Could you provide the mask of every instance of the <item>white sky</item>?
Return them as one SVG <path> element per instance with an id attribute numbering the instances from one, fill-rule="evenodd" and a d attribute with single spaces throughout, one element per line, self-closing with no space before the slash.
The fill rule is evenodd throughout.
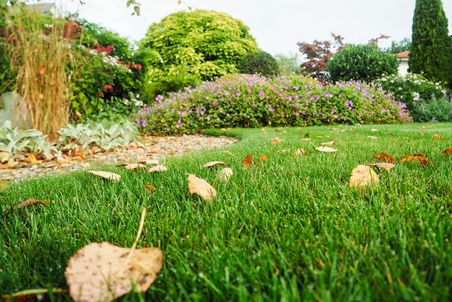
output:
<path id="1" fill-rule="evenodd" d="M 141 16 L 131 16 L 131 10 L 126 8 L 126 0 L 85 0 L 86 4 L 82 6 L 77 0 L 57 0 L 58 4 L 66 11 L 74 12 L 78 11 L 82 17 L 105 27 L 133 40 L 138 40 L 144 37 L 149 25 L 176 11 L 187 10 L 189 6 L 200 9 L 210 9 L 225 12 L 243 21 L 250 29 L 262 49 L 273 54 L 289 54 L 298 52 L 297 41 L 311 41 L 315 39 L 330 39 L 330 32 L 343 35 L 347 42 L 354 43 L 364 43 L 380 34 L 386 34 L 392 37 L 381 46 L 387 46 L 390 40 L 400 40 L 411 35 L 411 24 L 416 0 L 186 0 L 179 6 L 176 0 L 141 0 Z M 452 35 L 452 0 L 443 0 L 444 9 L 449 20 L 449 31 Z"/>

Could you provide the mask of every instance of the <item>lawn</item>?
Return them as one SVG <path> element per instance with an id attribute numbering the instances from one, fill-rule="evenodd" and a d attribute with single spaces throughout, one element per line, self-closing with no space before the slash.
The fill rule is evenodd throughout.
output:
<path id="1" fill-rule="evenodd" d="M 163 268 L 157 280 L 144 296 L 144 300 L 253 301 L 285 300 L 352 301 L 449 301 L 452 288 L 452 157 L 441 152 L 452 145 L 452 123 L 427 124 L 323 127 L 211 131 L 211 133 L 237 136 L 241 140 L 233 146 L 166 160 L 167 172 L 161 173 L 131 172 L 119 167 L 102 168 L 122 175 L 122 182 L 109 182 L 81 172 L 55 177 L 24 182 L 0 191 L 0 291 L 6 293 L 33 288 L 66 287 L 64 272 L 68 259 L 81 247 L 91 242 L 107 241 L 120 246 L 131 247 L 136 236 L 142 207 L 148 208 L 144 231 L 138 247 L 159 246 L 165 255 Z M 380 171 L 380 184 L 365 191 L 350 189 L 348 183 L 352 169 L 358 165 L 376 162 L 371 156 L 385 151 L 397 158 L 396 167 L 390 171 Z M 193 173 L 206 180 L 217 189 L 217 196 L 211 204 L 188 193 L 187 173 Z M 214 179 L 217 171 L 200 168 L 203 163 L 215 160 L 225 161 L 235 172 L 227 184 Z M 427 155 L 432 166 L 417 163 L 400 163 L 401 156 L 415 153 Z M 51 201 L 49 205 L 28 206 L 23 213 L 12 208 L 30 197 Z M 313 148 L 326 141 L 336 141 L 337 153 L 320 153 Z M 248 153 L 254 156 L 255 165 L 245 170 L 241 162 Z M 309 152 L 297 158 L 292 154 L 299 148 L 305 148 Z M 144 187 L 149 182 L 155 186 L 156 193 L 147 192 Z M 277 136 L 283 140 L 281 144 L 272 144 L 271 139 Z M 264 163 L 258 160 L 262 153 L 268 158 Z M 440 134 L 440 139 L 433 139 L 432 134 Z M 129 295 L 132 300 L 140 297 Z"/>

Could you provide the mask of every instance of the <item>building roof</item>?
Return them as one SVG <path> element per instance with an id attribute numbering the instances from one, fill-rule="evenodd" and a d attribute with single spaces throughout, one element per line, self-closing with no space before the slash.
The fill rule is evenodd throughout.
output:
<path id="1" fill-rule="evenodd" d="M 404 51 L 402 52 L 396 53 L 396 57 L 399 59 L 408 59 L 409 57 L 409 51 Z"/>

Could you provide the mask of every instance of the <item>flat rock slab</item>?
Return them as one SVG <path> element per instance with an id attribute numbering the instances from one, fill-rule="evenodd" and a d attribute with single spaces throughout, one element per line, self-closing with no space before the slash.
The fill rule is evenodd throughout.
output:
<path id="1" fill-rule="evenodd" d="M 85 170 L 91 166 L 102 165 L 115 165 L 126 162 L 133 162 L 140 161 L 144 159 L 163 159 L 170 156 L 177 156 L 206 149 L 222 147 L 235 143 L 238 140 L 228 137 L 216 137 L 200 135 L 186 135 L 182 136 L 170 136 L 162 137 L 146 136 L 139 139 L 140 144 L 133 146 L 103 153 L 98 153 L 90 155 L 86 155 L 86 159 L 76 158 L 70 158 L 70 160 L 62 162 L 53 161 L 36 164 L 18 168 L 6 169 L 0 169 L 0 180 L 5 181 L 20 181 L 25 179 L 36 178 L 49 175 L 80 170 Z"/>

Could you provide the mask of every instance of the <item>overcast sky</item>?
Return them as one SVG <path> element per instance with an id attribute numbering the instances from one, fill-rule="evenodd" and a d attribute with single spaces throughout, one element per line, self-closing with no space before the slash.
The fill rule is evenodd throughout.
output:
<path id="1" fill-rule="evenodd" d="M 80 5 L 77 0 L 57 0 L 62 9 L 72 12 L 78 11 L 82 17 L 99 24 L 133 40 L 138 40 L 143 38 L 150 24 L 157 22 L 167 15 L 180 10 L 197 9 L 208 9 L 226 12 L 244 22 L 250 29 L 262 49 L 273 54 L 289 54 L 298 52 L 297 41 L 311 41 L 315 39 L 329 39 L 331 32 L 343 35 L 349 43 L 364 43 L 380 34 L 386 34 L 391 36 L 391 40 L 400 40 L 411 35 L 411 27 L 415 0 L 186 0 L 179 6 L 177 0 L 141 0 L 141 16 L 131 16 L 131 10 L 126 8 L 126 0 L 85 0 L 86 5 Z M 449 21 L 449 31 L 452 35 L 452 0 L 443 0 L 444 9 Z M 389 41 L 381 45 L 388 45 Z"/>

